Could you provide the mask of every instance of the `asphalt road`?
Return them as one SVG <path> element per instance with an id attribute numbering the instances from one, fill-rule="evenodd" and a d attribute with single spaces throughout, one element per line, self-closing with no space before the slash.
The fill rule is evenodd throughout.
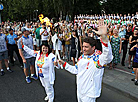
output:
<path id="1" fill-rule="evenodd" d="M 42 87 L 40 82 L 38 81 L 40 80 L 34 81 L 33 79 L 31 84 L 27 84 L 25 81 L 25 77 L 23 73 L 23 70 L 16 64 L 14 67 L 10 67 L 15 71 L 12 73 L 8 73 L 5 69 L 5 73 L 7 73 L 3 76 L 0 76 L 0 102 L 46 102 L 44 101 L 45 93 L 44 88 Z M 55 102 L 77 102 L 76 89 L 75 75 L 73 75 L 68 72 L 64 70 L 56 70 L 56 79 L 54 87 L 55 89 Z M 132 100 L 125 96 L 120 93 L 110 89 L 103 85 L 103 89 L 102 92 L 101 97 L 97 99 L 97 102 L 136 102 Z"/>

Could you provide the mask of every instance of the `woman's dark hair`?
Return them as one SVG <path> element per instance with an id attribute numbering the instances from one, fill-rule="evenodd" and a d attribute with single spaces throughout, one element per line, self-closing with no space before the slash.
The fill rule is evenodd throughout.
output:
<path id="1" fill-rule="evenodd" d="M 42 43 L 40 46 L 40 55 L 42 52 L 42 46 L 44 46 L 48 47 L 48 55 L 53 51 L 51 50 L 49 45 L 46 43 Z"/>

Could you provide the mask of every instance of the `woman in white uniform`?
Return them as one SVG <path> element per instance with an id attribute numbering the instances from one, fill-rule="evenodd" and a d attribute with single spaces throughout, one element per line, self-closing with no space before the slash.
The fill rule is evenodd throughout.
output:
<path id="1" fill-rule="evenodd" d="M 25 51 L 29 54 L 34 56 L 35 58 L 36 56 L 35 65 L 36 71 L 36 75 L 39 76 L 41 82 L 43 87 L 44 87 L 47 95 L 44 100 L 48 100 L 48 102 L 53 102 L 54 98 L 54 91 L 53 86 L 55 78 L 55 76 L 54 65 L 58 65 L 57 64 L 55 61 L 55 55 L 52 53 L 51 52 L 48 44 L 42 44 L 40 47 L 40 51 L 36 51 L 32 50 L 26 46 L 24 45 L 22 46 Z M 55 67 L 58 68 L 60 67 Z"/>

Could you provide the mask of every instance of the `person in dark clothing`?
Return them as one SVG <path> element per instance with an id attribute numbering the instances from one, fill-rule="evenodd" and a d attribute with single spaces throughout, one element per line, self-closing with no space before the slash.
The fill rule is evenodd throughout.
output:
<path id="1" fill-rule="evenodd" d="M 131 51 L 132 51 L 136 50 L 135 57 L 133 61 L 133 65 L 132 65 L 134 73 L 135 73 L 135 78 L 130 80 L 134 81 L 134 84 L 137 85 L 138 85 L 138 41 L 137 39 L 137 44 L 133 46 L 130 50 Z"/>
<path id="2" fill-rule="evenodd" d="M 80 55 L 80 45 L 79 40 L 77 36 L 77 34 L 75 30 L 72 31 L 71 40 L 71 54 L 70 52 L 71 56 L 72 58 L 73 56 L 73 65 L 75 65 L 75 58 L 77 58 L 78 59 Z"/>
<path id="3" fill-rule="evenodd" d="M 73 59 L 73 65 L 75 65 L 75 58 L 77 58 L 78 59 L 80 55 L 81 48 L 80 47 L 80 41 L 79 36 L 78 38 L 75 30 L 72 30 L 72 35 L 70 36 L 71 37 L 66 40 L 71 40 L 71 50 L 70 55 Z"/>
<path id="4" fill-rule="evenodd" d="M 121 61 L 122 66 L 125 66 L 125 63 L 124 65 L 125 61 L 125 60 L 127 52 L 128 44 L 129 38 L 133 33 L 131 29 L 133 28 L 130 26 L 129 25 L 128 30 L 126 30 L 126 33 L 124 42 L 122 44 L 123 53 L 122 62 Z M 126 27 L 125 24 L 124 26 Z"/>
<path id="5" fill-rule="evenodd" d="M 135 45 L 136 45 L 138 37 L 137 33 L 138 35 L 137 30 L 134 30 L 134 33 L 131 37 L 130 35 L 129 42 L 130 46 L 129 51 L 129 66 L 128 67 L 130 70 L 131 66 L 131 59 L 133 55 L 133 59 L 134 59 L 136 52 L 136 50 L 132 51 L 130 51 L 131 48 Z"/>
<path id="6" fill-rule="evenodd" d="M 8 44 L 8 47 L 10 59 L 11 64 L 14 65 L 13 54 L 15 50 L 15 52 L 21 65 L 21 68 L 23 66 L 23 62 L 19 53 L 18 47 L 17 44 L 17 39 L 18 39 L 16 34 L 13 33 L 13 29 L 10 29 L 9 31 L 9 35 L 7 37 L 8 42 L 7 40 Z"/>

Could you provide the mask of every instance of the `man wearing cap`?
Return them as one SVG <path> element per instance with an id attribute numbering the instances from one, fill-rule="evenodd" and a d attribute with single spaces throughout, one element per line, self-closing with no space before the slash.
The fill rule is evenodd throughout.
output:
<path id="1" fill-rule="evenodd" d="M 7 67 L 7 71 L 11 73 L 14 72 L 9 68 L 8 63 L 8 53 L 6 43 L 6 35 L 1 33 L 0 31 L 0 65 L 1 75 L 2 77 L 5 73 L 4 74 L 4 69 L 2 67 L 2 61 L 4 58 L 6 69 Z"/>
<path id="2" fill-rule="evenodd" d="M 17 44 L 18 36 L 12 31 L 14 30 L 10 28 L 9 31 L 9 35 L 7 36 L 8 44 L 8 48 L 10 57 L 10 61 L 12 65 L 14 65 L 13 56 L 14 51 L 15 51 L 19 61 L 22 67 L 23 63 L 21 57 L 19 53 L 18 47 Z"/>
<path id="3" fill-rule="evenodd" d="M 23 45 L 25 45 L 31 49 L 33 50 L 33 39 L 30 35 L 29 37 L 29 30 L 25 28 L 22 28 L 21 30 L 23 34 L 23 36 L 19 39 L 18 44 L 19 51 L 20 55 L 22 58 L 24 66 L 24 73 L 26 77 L 26 81 L 27 83 L 31 83 L 30 76 L 29 78 L 28 71 L 29 66 L 30 68 L 31 74 L 31 78 L 36 80 L 39 79 L 35 76 L 34 72 L 35 74 L 34 68 L 35 58 L 34 57 L 30 55 L 22 49 L 22 47 L 21 43 L 23 43 Z"/>

